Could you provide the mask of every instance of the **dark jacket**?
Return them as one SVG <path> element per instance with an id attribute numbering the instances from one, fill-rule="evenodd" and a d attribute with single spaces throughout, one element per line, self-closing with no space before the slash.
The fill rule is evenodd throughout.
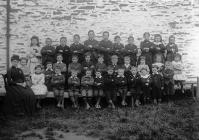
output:
<path id="1" fill-rule="evenodd" d="M 51 62 L 55 62 L 55 48 L 52 46 L 44 46 L 41 50 L 42 60 L 42 64 L 45 65 L 46 65 L 46 62 L 51 61 Z"/>
<path id="2" fill-rule="evenodd" d="M 60 45 L 56 47 L 56 54 L 61 53 L 63 56 L 63 61 L 67 66 L 71 61 L 71 52 L 69 46 L 65 45 L 67 46 L 62 46 Z"/>
<path id="3" fill-rule="evenodd" d="M 54 88 L 60 89 L 64 89 L 65 81 L 65 76 L 61 74 L 59 75 L 55 74 L 52 76 L 51 83 Z"/>

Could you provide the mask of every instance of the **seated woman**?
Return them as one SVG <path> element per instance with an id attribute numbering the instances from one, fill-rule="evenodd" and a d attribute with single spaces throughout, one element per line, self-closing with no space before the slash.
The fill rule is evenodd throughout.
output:
<path id="1" fill-rule="evenodd" d="M 11 68 L 8 69 L 7 74 L 7 82 L 8 86 L 6 88 L 6 94 L 5 99 L 4 106 L 3 106 L 5 114 L 22 115 L 26 114 L 32 116 L 35 110 L 35 97 L 33 92 L 27 85 L 26 87 L 25 78 L 23 72 L 19 67 L 18 69 L 19 56 L 17 55 L 13 55 L 11 58 L 11 64 L 12 64 Z"/>

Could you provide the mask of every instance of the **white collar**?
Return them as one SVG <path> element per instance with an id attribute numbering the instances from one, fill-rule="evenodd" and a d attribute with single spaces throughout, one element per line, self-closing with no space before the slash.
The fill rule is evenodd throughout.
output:
<path id="1" fill-rule="evenodd" d="M 62 61 L 60 62 L 57 61 L 57 64 L 62 64 L 63 62 Z"/>
<path id="2" fill-rule="evenodd" d="M 159 45 L 163 43 L 160 42 L 154 42 L 155 45 Z"/>
<path id="3" fill-rule="evenodd" d="M 127 68 L 131 65 L 129 64 L 124 64 L 126 68 L 127 66 Z"/>
<path id="4" fill-rule="evenodd" d="M 149 74 L 145 75 L 146 76 L 141 75 L 142 78 L 148 78 L 149 76 Z"/>
<path id="5" fill-rule="evenodd" d="M 96 75 L 96 78 L 102 78 L 102 76 L 98 77 Z"/>
<path id="6" fill-rule="evenodd" d="M 46 71 L 51 70 L 49 71 L 53 71 L 52 67 L 51 69 L 47 68 L 46 67 Z"/>
<path id="7" fill-rule="evenodd" d="M 126 76 L 122 75 L 124 76 L 117 75 L 117 77 L 121 77 L 124 78 Z"/>
<path id="8" fill-rule="evenodd" d="M 55 74 L 55 76 L 58 76 L 63 75 L 61 73 L 59 74 Z"/>

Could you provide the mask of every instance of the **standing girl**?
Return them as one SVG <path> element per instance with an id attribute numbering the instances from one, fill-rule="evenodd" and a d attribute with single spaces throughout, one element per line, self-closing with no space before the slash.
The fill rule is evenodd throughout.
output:
<path id="1" fill-rule="evenodd" d="M 31 76 L 32 80 L 32 84 L 33 84 L 31 88 L 32 88 L 33 91 L 37 98 L 37 105 L 36 103 L 37 108 L 41 108 L 40 101 L 41 99 L 45 97 L 47 92 L 47 88 L 45 84 L 45 76 L 42 72 L 42 67 L 41 65 L 37 65 L 35 68 L 35 73 Z"/>
<path id="2" fill-rule="evenodd" d="M 32 36 L 31 41 L 29 53 L 28 55 L 29 59 L 29 65 L 31 72 L 31 74 L 34 74 L 35 66 L 39 65 L 40 63 L 41 65 L 41 56 L 40 51 L 39 38 L 36 36 Z"/>

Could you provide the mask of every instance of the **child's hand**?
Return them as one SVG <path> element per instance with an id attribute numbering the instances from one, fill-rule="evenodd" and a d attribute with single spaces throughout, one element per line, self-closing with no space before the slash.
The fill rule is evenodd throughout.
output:
<path id="1" fill-rule="evenodd" d="M 161 90 L 164 90 L 164 87 L 161 87 Z"/>

